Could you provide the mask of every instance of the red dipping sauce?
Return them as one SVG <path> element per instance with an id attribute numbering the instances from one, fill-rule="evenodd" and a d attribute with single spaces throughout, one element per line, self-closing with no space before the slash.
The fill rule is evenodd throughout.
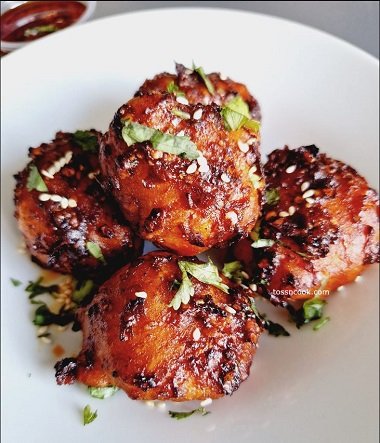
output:
<path id="1" fill-rule="evenodd" d="M 1 40 L 9 42 L 25 42 L 37 39 L 51 33 L 67 27 L 78 21 L 86 9 L 86 5 L 78 1 L 29 1 L 5 12 L 1 17 Z"/>

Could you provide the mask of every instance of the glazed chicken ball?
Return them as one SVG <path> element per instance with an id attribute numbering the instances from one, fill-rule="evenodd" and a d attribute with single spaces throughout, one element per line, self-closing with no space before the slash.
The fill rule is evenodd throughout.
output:
<path id="1" fill-rule="evenodd" d="M 214 246 L 220 246 L 247 234 L 255 224 L 260 210 L 263 183 L 258 148 L 260 134 L 244 126 L 236 130 L 227 130 L 219 107 L 214 104 L 206 105 L 190 105 L 187 101 L 173 95 L 156 93 L 133 98 L 118 110 L 108 131 L 101 140 L 100 161 L 107 188 L 117 200 L 124 215 L 142 238 L 182 255 L 195 255 Z"/>
<path id="2" fill-rule="evenodd" d="M 34 261 L 44 267 L 62 273 L 72 273 L 79 275 L 85 271 L 91 275 L 96 272 L 98 276 L 125 263 L 142 252 L 142 241 L 135 236 L 116 205 L 105 195 L 100 184 L 98 152 L 98 139 L 101 135 L 96 131 L 78 131 L 74 134 L 58 132 L 54 140 L 29 150 L 30 162 L 25 169 L 16 175 L 15 201 L 16 209 L 15 215 L 29 251 Z"/>
<path id="3" fill-rule="evenodd" d="M 184 94 L 190 104 L 200 104 L 207 105 L 214 103 L 220 106 L 227 103 L 235 97 L 239 96 L 247 103 L 251 117 L 255 120 L 261 120 L 261 115 L 259 103 L 250 93 L 244 84 L 238 83 L 217 73 L 207 74 L 206 79 L 198 73 L 203 71 L 201 67 L 196 70 L 186 68 L 184 65 L 176 63 L 176 74 L 164 73 L 158 74 L 152 79 L 146 80 L 136 93 L 136 96 L 145 95 L 155 92 L 163 93 L 170 92 L 177 94 Z"/>
<path id="4" fill-rule="evenodd" d="M 210 262 L 206 264 L 194 258 L 179 257 L 168 252 L 153 252 L 142 257 L 132 264 L 121 269 L 101 287 L 91 303 L 79 310 L 78 317 L 84 334 L 82 351 L 76 359 L 68 358 L 56 363 L 56 376 L 58 384 L 68 384 L 76 380 L 89 386 L 116 386 L 122 389 L 133 399 L 179 401 L 213 399 L 232 394 L 249 375 L 252 360 L 262 328 L 251 307 L 251 291 L 240 286 L 219 275 L 216 267 Z"/>
<path id="5" fill-rule="evenodd" d="M 242 262 L 260 292 L 274 303 L 285 305 L 289 302 L 313 298 L 316 290 L 334 291 L 339 287 L 355 280 L 368 264 L 379 262 L 379 212 L 378 195 L 354 169 L 344 163 L 327 157 L 313 145 L 291 150 L 287 147 L 273 151 L 264 167 L 266 182 L 266 202 L 259 225 L 251 235 L 253 239 L 241 241 L 234 249 L 235 257 Z M 319 298 L 323 298 L 327 293 L 318 293 Z"/>

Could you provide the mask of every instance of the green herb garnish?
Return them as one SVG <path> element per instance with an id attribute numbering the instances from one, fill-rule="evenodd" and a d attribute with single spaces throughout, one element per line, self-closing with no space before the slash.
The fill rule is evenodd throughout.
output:
<path id="1" fill-rule="evenodd" d="M 170 411 L 168 412 L 171 418 L 175 418 L 175 419 L 179 420 L 190 417 L 191 416 L 195 414 L 199 414 L 203 416 L 210 414 L 209 410 L 208 412 L 204 407 L 200 407 L 198 408 L 188 412 L 180 412 Z"/>
<path id="2" fill-rule="evenodd" d="M 330 317 L 326 317 L 322 318 L 314 325 L 313 330 L 316 331 L 317 331 L 326 324 L 326 323 L 330 321 Z"/>
<path id="3" fill-rule="evenodd" d="M 119 389 L 118 387 L 114 386 L 111 386 L 107 387 L 88 387 L 89 394 L 93 397 L 96 398 L 101 399 L 105 399 L 110 397 L 114 395 Z"/>
<path id="4" fill-rule="evenodd" d="M 45 192 L 49 191 L 45 183 L 36 166 L 32 165 L 31 164 L 27 181 L 27 189 L 30 191 L 34 189 L 40 192 Z"/>
<path id="5" fill-rule="evenodd" d="M 21 285 L 23 283 L 17 279 L 11 278 L 10 279 L 10 280 L 13 285 L 13 286 L 17 287 Z"/>
<path id="6" fill-rule="evenodd" d="M 173 109 L 172 112 L 172 114 L 182 119 L 187 120 L 191 118 L 190 114 L 186 112 L 184 112 L 178 109 Z"/>
<path id="7" fill-rule="evenodd" d="M 266 204 L 271 205 L 271 206 L 277 204 L 280 198 L 279 192 L 278 189 L 272 188 L 266 190 L 265 195 Z"/>
<path id="8" fill-rule="evenodd" d="M 304 325 L 314 320 L 318 320 L 323 317 L 323 313 L 324 307 L 327 303 L 326 301 L 321 299 L 318 297 L 313 297 L 315 298 L 305 301 L 300 309 L 296 309 L 290 305 L 287 308 L 291 318 L 296 324 L 297 328 L 299 328 Z M 322 324 L 318 329 L 324 325 L 328 320 Z"/>
<path id="9" fill-rule="evenodd" d="M 193 64 L 193 71 L 197 73 L 200 76 L 204 83 L 208 91 L 211 95 L 214 95 L 215 94 L 215 90 L 213 85 L 209 78 L 205 73 L 202 67 L 196 67 L 194 63 Z"/>
<path id="10" fill-rule="evenodd" d="M 44 294 L 53 294 L 53 293 L 58 291 L 58 285 L 53 285 L 45 286 L 40 284 L 44 278 L 40 277 L 35 282 L 29 281 L 28 285 L 26 286 L 25 291 L 30 293 L 29 298 L 30 300 L 39 295 Z"/>
<path id="11" fill-rule="evenodd" d="M 194 143 L 186 136 L 179 136 L 168 134 L 152 128 L 136 123 L 129 121 L 125 121 L 122 131 L 122 136 L 127 145 L 130 146 L 136 143 L 141 143 L 147 141 L 151 143 L 153 148 L 160 151 L 185 157 L 191 160 L 198 158 L 200 154 L 195 143 Z"/>
<path id="12" fill-rule="evenodd" d="M 84 409 L 83 410 L 83 424 L 85 425 L 89 424 L 94 421 L 97 417 L 97 410 L 94 411 L 96 412 L 92 412 L 91 409 L 90 405 L 86 405 Z"/>
<path id="13" fill-rule="evenodd" d="M 239 261 L 231 261 L 233 262 L 226 263 L 224 264 L 222 272 L 227 278 L 235 278 L 237 272 L 242 270 L 243 266 L 242 265 Z"/>
<path id="14" fill-rule="evenodd" d="M 186 305 L 194 294 L 194 288 L 191 281 L 188 276 L 189 274 L 201 282 L 214 286 L 226 293 L 228 293 L 228 286 L 223 283 L 217 268 L 209 258 L 208 263 L 195 263 L 184 261 L 179 261 L 178 265 L 182 273 L 182 281 L 180 286 L 174 297 L 170 302 L 169 307 L 173 307 L 174 310 L 178 310 L 182 303 Z"/>
<path id="15" fill-rule="evenodd" d="M 260 129 L 260 121 L 252 120 L 249 112 L 249 108 L 246 102 L 238 95 L 222 107 L 221 114 L 224 120 L 226 128 L 230 131 L 234 131 L 239 129 L 244 126 L 251 131 L 255 133 L 258 133 Z"/>
<path id="16" fill-rule="evenodd" d="M 93 132 L 87 131 L 77 130 L 76 132 L 72 134 L 72 138 L 75 144 L 76 144 L 85 151 L 87 152 L 91 152 L 95 153 L 98 152 L 99 147 L 98 140 L 97 136 L 92 133 Z"/>
<path id="17" fill-rule="evenodd" d="M 326 303 L 326 301 L 321 299 L 317 297 L 314 297 L 314 298 L 306 301 L 303 305 L 303 313 L 305 321 L 305 323 L 309 322 L 316 319 L 320 319 L 323 315 L 323 310 L 324 306 Z"/>
<path id="18" fill-rule="evenodd" d="M 249 297 L 250 301 L 250 307 L 258 319 L 262 322 L 263 326 L 268 332 L 269 335 L 272 335 L 276 337 L 281 336 L 290 336 L 290 333 L 281 325 L 277 323 L 275 323 L 270 320 L 265 319 L 265 314 L 260 314 L 256 306 L 255 301 L 252 297 Z"/>
<path id="19" fill-rule="evenodd" d="M 207 284 L 211 285 L 221 290 L 227 294 L 229 289 L 226 284 L 222 283 L 222 279 L 219 274 L 218 269 L 211 260 L 210 257 L 208 263 L 201 263 L 201 264 L 189 262 L 179 262 L 179 264 L 182 263 L 186 272 L 194 277 L 201 282 Z"/>
<path id="20" fill-rule="evenodd" d="M 190 299 L 194 294 L 194 288 L 188 276 L 185 268 L 182 262 L 178 262 L 179 267 L 182 273 L 182 280 L 178 289 L 174 297 L 168 306 L 173 308 L 174 310 L 178 310 L 182 303 L 187 304 L 190 300 Z"/>
<path id="21" fill-rule="evenodd" d="M 265 326 L 268 331 L 269 335 L 272 335 L 276 337 L 281 336 L 290 336 L 290 333 L 281 325 L 277 323 L 275 323 L 269 320 L 265 320 Z"/>
<path id="22" fill-rule="evenodd" d="M 258 239 L 251 244 L 251 247 L 255 248 L 259 248 L 270 247 L 275 243 L 275 241 L 270 239 Z"/>
<path id="23" fill-rule="evenodd" d="M 86 244 L 86 247 L 90 254 L 95 258 L 104 264 L 106 263 L 105 259 L 103 255 L 102 251 L 100 247 L 97 243 L 88 241 Z"/>
<path id="24" fill-rule="evenodd" d="M 168 92 L 175 95 L 176 96 L 185 96 L 185 94 L 184 92 L 180 90 L 179 86 L 173 81 L 172 81 L 168 84 L 167 88 L 167 92 Z"/>
<path id="25" fill-rule="evenodd" d="M 75 289 L 75 290 L 72 295 L 72 299 L 75 303 L 80 304 L 84 299 L 87 295 L 89 295 L 94 287 L 94 282 L 91 280 L 86 280 L 82 282 L 81 281 L 79 288 Z"/>
<path id="26" fill-rule="evenodd" d="M 45 326 L 53 324 L 64 326 L 74 321 L 74 314 L 73 310 L 67 310 L 61 309 L 58 314 L 51 312 L 47 305 L 43 302 L 36 302 L 41 305 L 36 309 L 34 316 L 33 323 L 37 326 Z"/>
<path id="27" fill-rule="evenodd" d="M 26 29 L 24 32 L 24 37 L 35 37 L 41 34 L 46 34 L 55 32 L 59 29 L 56 25 L 52 24 L 47 24 L 49 25 L 44 25 L 38 26 L 31 28 Z"/>

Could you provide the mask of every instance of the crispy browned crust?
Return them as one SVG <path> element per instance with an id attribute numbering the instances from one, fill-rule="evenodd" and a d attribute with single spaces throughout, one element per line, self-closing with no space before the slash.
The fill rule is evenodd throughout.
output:
<path id="1" fill-rule="evenodd" d="M 354 169 L 343 163 L 318 153 L 318 149 L 314 145 L 291 150 L 287 147 L 272 152 L 264 168 L 268 189 L 278 189 L 280 198 L 278 205 L 264 205 L 261 223 L 260 237 L 275 240 L 275 244 L 271 247 L 255 249 L 250 246 L 250 241 L 246 240 L 235 246 L 235 256 L 245 263 L 246 268 L 256 283 L 264 280 L 265 284 L 259 285 L 261 291 L 275 303 L 280 303 L 313 297 L 313 291 L 319 289 L 332 291 L 354 280 L 368 264 L 379 262 L 379 212 L 378 195 Z M 274 295 L 273 290 L 310 290 L 310 294 L 288 295 Z M 301 191 L 301 185 L 306 182 L 310 182 L 309 190 L 316 190 L 309 203 L 303 196 L 305 191 Z M 293 215 L 283 217 L 279 215 L 282 210 L 288 212 L 291 206 L 296 207 Z M 296 165 L 295 171 L 290 173 L 285 171 L 292 165 Z"/>
<path id="2" fill-rule="evenodd" d="M 89 173 L 99 171 L 100 167 L 97 153 L 86 152 L 76 145 L 70 133 L 57 132 L 55 139 L 50 144 L 45 143 L 36 148 L 30 148 L 29 153 L 31 161 L 24 170 L 16 175 L 15 201 L 16 209 L 15 214 L 20 229 L 34 261 L 44 267 L 52 269 L 58 272 L 80 274 L 84 271 L 91 275 L 96 270 L 105 275 L 140 254 L 142 250 L 142 241 L 136 237 L 116 206 L 109 197 L 104 194 L 99 182 L 99 176 L 92 179 L 88 177 Z M 59 203 L 39 200 L 40 191 L 27 189 L 27 181 L 30 165 L 35 165 L 40 172 L 48 169 L 57 160 L 63 157 L 68 150 L 73 153 L 72 160 L 51 178 L 42 175 L 50 193 L 74 199 L 78 207 L 62 209 Z M 86 247 L 88 241 L 98 243 L 109 266 L 104 266 L 101 262 L 90 255 Z M 97 131 L 92 130 L 93 134 L 100 136 Z"/>
<path id="3" fill-rule="evenodd" d="M 181 105 L 172 94 L 153 94 L 134 98 L 120 108 L 102 140 L 100 152 L 101 167 L 109 188 L 118 202 L 125 216 L 135 227 L 141 237 L 158 245 L 182 255 L 195 255 L 212 247 L 222 245 L 240 236 L 245 236 L 251 230 L 257 219 L 261 204 L 261 189 L 264 185 L 263 181 L 255 188 L 249 175 L 249 170 L 254 164 L 257 168 L 256 174 L 261 175 L 261 169 L 257 138 L 252 138 L 252 134 L 245 129 L 229 132 L 225 129 L 217 105 Z M 128 147 L 121 136 L 122 121 L 129 120 L 175 135 L 182 131 L 194 142 L 207 160 L 210 170 L 206 173 L 185 173 L 192 161 L 180 156 L 165 153 L 158 159 L 156 153 L 149 143 L 138 143 Z M 170 112 L 174 109 L 179 109 L 192 115 L 200 108 L 203 112 L 201 120 L 181 120 L 175 125 L 175 116 Z M 248 153 L 243 153 L 238 146 L 238 139 L 251 142 Z M 221 179 L 224 172 L 230 176 L 230 182 L 226 183 Z"/>
<path id="4" fill-rule="evenodd" d="M 132 264 L 121 269 L 103 285 L 89 306 L 80 309 L 78 317 L 82 327 L 84 338 L 82 350 L 77 359 L 65 359 L 56 365 L 58 384 L 71 383 L 75 380 L 91 386 L 115 385 L 124 390 L 132 399 L 185 401 L 219 397 L 233 393 L 248 376 L 260 333 L 262 329 L 250 307 L 249 291 L 223 277 L 223 282 L 230 287 L 230 293 L 226 294 L 218 289 L 192 278 L 195 294 L 187 305 L 181 305 L 178 311 L 168 306 L 178 288 L 172 285 L 175 280 L 181 280 L 181 273 L 177 264 L 181 258 L 166 252 L 153 252 L 142 257 Z M 196 327 L 201 331 L 199 340 L 194 339 L 193 334 Z M 147 292 L 147 298 L 138 298 L 136 292 Z M 235 314 L 229 314 L 227 306 L 233 307 Z"/>
<path id="5" fill-rule="evenodd" d="M 215 91 L 214 95 L 211 95 L 200 76 L 195 72 L 187 68 L 181 64 L 176 64 L 176 69 L 177 75 L 164 72 L 155 76 L 153 79 L 146 80 L 136 93 L 136 96 L 145 95 L 155 92 L 162 93 L 166 93 L 168 86 L 171 82 L 178 86 L 181 91 L 184 92 L 190 104 L 200 104 L 207 105 L 214 103 L 221 106 L 229 101 L 237 95 L 240 95 L 244 101 L 248 104 L 252 118 L 256 120 L 261 120 L 261 113 L 259 104 L 256 99 L 252 96 L 245 85 L 234 81 L 229 78 L 222 79 L 219 73 L 212 73 L 207 75 L 214 87 Z"/>

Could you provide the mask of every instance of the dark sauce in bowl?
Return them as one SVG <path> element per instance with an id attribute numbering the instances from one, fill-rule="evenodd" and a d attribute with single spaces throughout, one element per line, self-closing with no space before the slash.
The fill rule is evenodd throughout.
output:
<path id="1" fill-rule="evenodd" d="M 1 17 L 1 40 L 9 42 L 25 42 L 37 39 L 48 34 L 67 27 L 78 21 L 85 11 L 87 6 L 78 1 L 29 1 L 5 12 Z"/>

